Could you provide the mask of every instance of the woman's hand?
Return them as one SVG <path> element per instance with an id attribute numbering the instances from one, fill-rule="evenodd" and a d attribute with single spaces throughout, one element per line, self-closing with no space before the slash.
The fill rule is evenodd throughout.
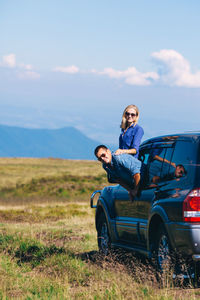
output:
<path id="1" fill-rule="evenodd" d="M 137 152 L 135 148 L 131 148 L 133 149 L 118 149 L 115 151 L 115 155 L 124 154 L 124 153 L 129 154 L 133 154 L 134 156 Z"/>
<path id="2" fill-rule="evenodd" d="M 115 155 L 119 155 L 127 152 L 124 151 L 127 151 L 122 149 L 118 149 L 115 151 Z"/>

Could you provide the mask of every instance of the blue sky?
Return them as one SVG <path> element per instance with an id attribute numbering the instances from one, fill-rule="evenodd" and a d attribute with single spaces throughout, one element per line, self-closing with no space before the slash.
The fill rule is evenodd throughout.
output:
<path id="1" fill-rule="evenodd" d="M 74 126 L 87 135 L 101 142 L 116 144 L 120 130 L 119 126 L 123 109 L 129 104 L 137 104 L 141 112 L 140 123 L 144 129 L 146 138 L 157 135 L 193 130 L 199 130 L 200 90 L 200 20 L 199 16 L 200 2 L 196 0 L 160 1 L 130 1 L 60 0 L 54 1 L 48 0 L 20 0 L 16 1 L 6 0 L 0 0 L 0 123 L 10 125 L 33 128 L 60 128 L 66 126 Z"/>

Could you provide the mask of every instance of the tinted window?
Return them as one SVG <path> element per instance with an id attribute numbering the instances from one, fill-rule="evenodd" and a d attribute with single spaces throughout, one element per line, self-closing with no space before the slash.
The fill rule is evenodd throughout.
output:
<path id="1" fill-rule="evenodd" d="M 169 172 L 172 175 L 176 178 L 185 177 L 185 176 L 193 171 L 196 164 L 196 149 L 195 145 L 196 144 L 191 141 L 177 141 L 174 152 L 173 154 Z"/>
<path id="2" fill-rule="evenodd" d="M 160 181 L 166 180 L 170 180 L 172 179 L 170 175 L 171 161 L 174 150 L 174 148 L 172 144 L 166 145 L 164 145 L 160 143 L 154 143 L 151 148 L 146 149 L 141 149 L 140 152 L 139 159 L 143 162 L 141 171 L 142 177 L 143 187 L 147 187 L 147 188 L 156 186 Z"/>
<path id="3" fill-rule="evenodd" d="M 151 150 L 149 158 L 149 183 L 153 183 L 157 182 L 157 180 L 160 176 L 162 168 L 163 162 L 165 155 L 166 148 L 153 146 L 153 147 Z"/>
<path id="4" fill-rule="evenodd" d="M 140 150 L 139 156 L 139 160 L 143 162 L 143 164 L 147 165 L 150 153 L 150 149 L 142 149 L 144 150 Z"/>
<path id="5" fill-rule="evenodd" d="M 140 149 L 139 158 L 142 162 L 141 175 L 141 179 L 142 185 L 144 188 L 147 184 L 149 180 L 148 171 L 148 164 L 150 153 L 150 148 L 146 148 L 144 149 Z"/>
<path id="6" fill-rule="evenodd" d="M 165 156 L 164 159 L 162 167 L 160 177 L 161 175 L 161 178 L 165 179 L 166 175 L 167 177 L 170 171 L 171 163 L 172 156 L 174 149 L 175 148 L 166 148 Z"/>

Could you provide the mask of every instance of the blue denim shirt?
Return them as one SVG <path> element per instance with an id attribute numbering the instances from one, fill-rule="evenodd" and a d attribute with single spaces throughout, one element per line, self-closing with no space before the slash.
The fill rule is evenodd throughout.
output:
<path id="1" fill-rule="evenodd" d="M 140 173 L 141 165 L 141 161 L 140 161 L 133 156 L 129 154 L 124 154 L 116 155 L 112 153 L 112 159 L 111 164 L 107 164 L 103 163 L 103 167 L 106 171 L 108 176 L 108 181 L 111 183 L 115 183 L 119 180 L 120 180 L 124 182 L 130 186 L 131 188 L 135 186 L 134 185 L 133 177 L 136 173 Z"/>
<path id="2" fill-rule="evenodd" d="M 128 128 L 124 134 L 124 130 L 123 128 L 119 138 L 119 148 L 122 149 L 132 149 L 132 148 L 136 149 L 137 153 L 134 155 L 137 159 L 138 158 L 139 152 L 139 148 L 141 141 L 143 134 L 144 136 L 144 131 L 142 127 L 137 124 L 135 126 L 133 125 Z"/>

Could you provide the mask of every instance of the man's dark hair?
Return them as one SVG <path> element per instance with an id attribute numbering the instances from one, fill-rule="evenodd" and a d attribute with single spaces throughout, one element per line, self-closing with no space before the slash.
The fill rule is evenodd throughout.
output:
<path id="1" fill-rule="evenodd" d="M 94 151 L 95 156 L 97 157 L 97 154 L 98 152 L 101 148 L 107 150 L 108 148 L 104 145 L 100 145 L 96 147 Z"/>

